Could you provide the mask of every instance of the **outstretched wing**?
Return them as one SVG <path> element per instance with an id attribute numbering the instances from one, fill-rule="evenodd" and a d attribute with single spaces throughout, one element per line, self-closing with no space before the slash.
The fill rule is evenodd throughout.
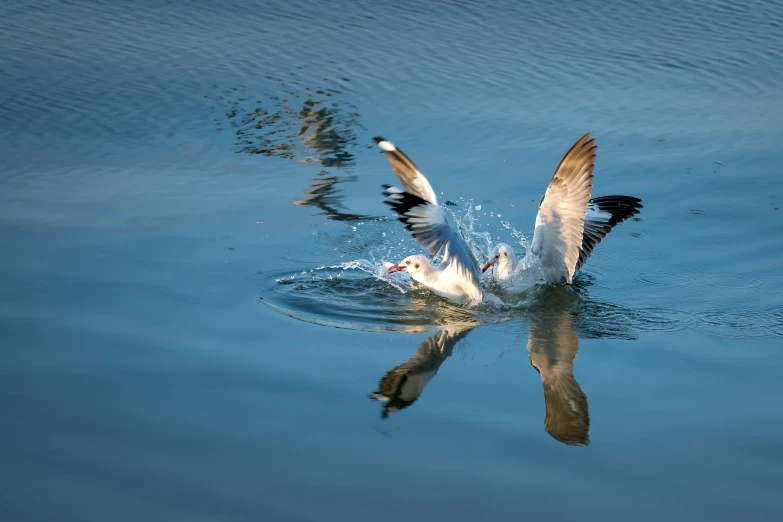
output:
<path id="1" fill-rule="evenodd" d="M 578 263 L 584 230 L 585 216 L 592 188 L 594 163 L 596 155 L 596 147 L 589 133 L 578 140 L 566 154 L 558 166 L 539 206 L 531 249 L 538 258 L 546 281 L 550 283 L 571 283 Z"/>
<path id="2" fill-rule="evenodd" d="M 399 179 L 406 191 L 436 206 L 438 205 L 437 199 L 435 193 L 426 177 L 420 172 L 413 162 L 402 151 L 398 149 L 390 142 L 379 136 L 373 138 L 385 155 L 389 161 L 393 170 Z"/>
<path id="3" fill-rule="evenodd" d="M 616 225 L 634 215 L 638 214 L 642 207 L 640 199 L 634 197 L 618 195 L 611 195 L 590 199 L 585 216 L 583 237 L 575 272 L 579 270 L 590 256 L 593 250 L 612 229 Z"/>
<path id="4" fill-rule="evenodd" d="M 433 256 L 442 256 L 442 262 L 459 277 L 472 282 L 478 287 L 479 281 L 479 269 L 478 262 L 469 247 L 462 238 L 449 224 L 445 213 L 438 205 L 434 191 L 428 181 L 407 156 L 390 142 L 381 137 L 375 137 L 374 139 L 389 161 L 394 171 L 406 190 L 383 184 L 384 194 L 388 198 L 386 202 L 398 215 L 416 241 Z"/>

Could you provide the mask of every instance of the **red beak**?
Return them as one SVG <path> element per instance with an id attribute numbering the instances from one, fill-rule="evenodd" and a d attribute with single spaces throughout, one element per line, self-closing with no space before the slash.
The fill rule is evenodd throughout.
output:
<path id="1" fill-rule="evenodd" d="M 388 273 L 393 273 L 407 269 L 406 268 L 406 266 L 402 265 L 393 265 L 388 268 Z"/>
<path id="2" fill-rule="evenodd" d="M 494 263 L 492 262 L 488 262 L 483 268 L 482 272 L 486 272 Z"/>

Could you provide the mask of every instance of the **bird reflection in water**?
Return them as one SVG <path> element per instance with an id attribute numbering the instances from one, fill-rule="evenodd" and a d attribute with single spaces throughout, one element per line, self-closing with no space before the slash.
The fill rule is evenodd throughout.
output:
<path id="1" fill-rule="evenodd" d="M 635 314 L 634 310 L 612 304 L 585 298 L 583 289 L 547 285 L 531 289 L 526 298 L 526 306 L 514 309 L 513 315 L 528 323 L 528 338 L 527 347 L 530 363 L 539 374 L 542 382 L 545 409 L 544 428 L 551 437 L 565 445 L 588 446 L 590 422 L 587 397 L 574 375 L 574 363 L 579 347 L 579 330 L 586 337 L 635 339 L 628 321 Z M 391 369 L 381 378 L 377 390 L 369 397 L 384 402 L 381 417 L 385 419 L 394 413 L 412 405 L 419 397 L 457 345 L 479 323 L 462 321 L 449 324 L 424 340 L 409 360 Z M 607 316 L 607 311 L 611 311 L 612 323 L 601 326 Z"/>
<path id="2" fill-rule="evenodd" d="M 344 197 L 341 193 L 340 183 L 357 181 L 357 176 L 330 176 L 328 170 L 322 169 L 316 177 L 311 179 L 312 184 L 304 190 L 308 197 L 301 199 L 294 199 L 293 204 L 316 207 L 331 220 L 340 221 L 362 221 L 374 218 L 348 212 L 342 201 Z"/>
<path id="3" fill-rule="evenodd" d="M 420 396 L 430 381 L 437 373 L 441 365 L 452 353 L 455 346 L 466 337 L 472 327 L 453 326 L 439 331 L 435 334 L 428 337 L 421 343 L 416 352 L 408 361 L 389 370 L 381 379 L 378 386 L 378 390 L 370 395 L 372 399 L 384 402 L 381 417 L 385 419 L 392 414 L 413 404 Z"/>
<path id="4" fill-rule="evenodd" d="M 438 331 L 424 339 L 413 356 L 407 361 L 389 370 L 380 380 L 377 391 L 370 394 L 371 399 L 383 402 L 381 417 L 385 419 L 392 414 L 412 405 L 419 397 L 446 359 L 450 357 L 457 345 L 464 340 L 470 331 L 480 324 L 480 320 L 472 315 L 466 310 L 451 303 L 443 303 L 438 306 L 437 313 L 433 319 L 437 324 Z M 429 296 L 413 298 L 407 306 L 409 310 L 429 310 L 433 297 Z M 408 334 L 431 330 L 431 327 L 421 325 L 411 324 L 405 330 Z"/>
<path id="5" fill-rule="evenodd" d="M 373 217 L 354 214 L 346 209 L 340 184 L 357 181 L 357 176 L 349 173 L 355 165 L 355 154 L 361 148 L 356 130 L 365 128 L 360 124 L 356 106 L 346 101 L 344 84 L 349 80 L 324 78 L 321 87 L 301 87 L 295 79 L 277 80 L 275 94 L 252 103 L 236 89 L 225 91 L 220 99 L 230 98 L 227 116 L 236 133 L 236 152 L 286 158 L 299 163 L 312 164 L 321 168 L 305 191 L 306 197 L 293 200 L 294 204 L 314 206 L 330 219 L 340 221 L 363 221 Z M 218 121 L 218 129 L 223 124 Z"/>
<path id="6" fill-rule="evenodd" d="M 533 318 L 529 331 L 529 338 L 527 347 L 531 364 L 539 373 L 542 381 L 546 413 L 544 424 L 546 430 L 553 438 L 567 445 L 589 445 L 589 418 L 587 397 L 574 377 L 574 360 L 580 345 L 572 314 L 566 311 L 558 312 L 544 312 Z"/>

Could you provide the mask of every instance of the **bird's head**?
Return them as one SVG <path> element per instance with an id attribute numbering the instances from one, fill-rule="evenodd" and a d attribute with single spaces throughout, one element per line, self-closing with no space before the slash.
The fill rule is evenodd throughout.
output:
<path id="1" fill-rule="evenodd" d="M 393 273 L 404 270 L 412 276 L 420 273 L 427 269 L 431 266 L 430 263 L 424 255 L 411 255 L 402 260 L 398 265 L 393 265 L 388 268 L 388 273 Z"/>
<path id="2" fill-rule="evenodd" d="M 508 263 L 513 264 L 517 260 L 513 249 L 508 245 L 504 243 L 500 243 L 494 247 L 490 253 L 488 262 L 484 266 L 482 271 L 486 272 L 489 268 L 494 266 L 499 269 L 505 267 Z"/>

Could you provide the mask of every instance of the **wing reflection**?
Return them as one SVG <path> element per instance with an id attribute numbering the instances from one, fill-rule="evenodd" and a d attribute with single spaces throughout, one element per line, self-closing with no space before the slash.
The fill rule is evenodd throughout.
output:
<path id="1" fill-rule="evenodd" d="M 543 390 L 545 411 L 544 427 L 549 436 L 561 443 L 571 446 L 586 446 L 590 444 L 590 420 L 588 398 L 574 375 L 575 360 L 580 347 L 580 339 L 636 339 L 638 329 L 649 312 L 589 297 L 585 288 L 545 285 L 528 290 L 518 305 L 502 310 L 492 309 L 493 319 L 510 320 L 507 327 L 512 334 L 519 330 L 521 340 L 528 333 L 526 346 L 530 363 L 540 376 Z M 405 302 L 406 310 L 420 310 L 434 322 L 408 325 L 404 329 L 408 334 L 430 330 L 434 323 L 439 330 L 424 340 L 410 359 L 386 372 L 369 398 L 384 402 L 380 417 L 385 419 L 416 402 L 460 341 L 487 319 L 468 310 L 439 302 L 435 309 L 426 298 L 415 298 Z M 405 325 L 403 320 L 396 325 Z"/>
<path id="2" fill-rule="evenodd" d="M 531 364 L 539 373 L 542 380 L 546 410 L 545 429 L 553 438 L 567 445 L 589 445 L 589 418 L 587 397 L 574 377 L 574 362 L 579 346 L 579 342 L 573 316 L 567 310 L 557 312 L 543 312 L 535 316 L 529 328 L 529 338 L 527 347 Z"/>
<path id="3" fill-rule="evenodd" d="M 584 314 L 584 292 L 563 286 L 545 286 L 537 288 L 527 316 L 530 322 L 527 348 L 531 364 L 538 372 L 542 381 L 546 414 L 544 423 L 547 433 L 559 442 L 569 445 L 589 445 L 589 420 L 588 403 L 586 395 L 574 377 L 574 361 L 579 348 L 578 324 L 591 324 L 590 313 Z M 603 308 L 603 304 L 597 303 L 590 309 L 600 312 Z M 592 330 L 599 330 L 594 324 Z"/>
<path id="4" fill-rule="evenodd" d="M 477 323 L 452 323 L 427 338 L 421 343 L 416 352 L 408 361 L 389 370 L 381 379 L 378 386 L 378 390 L 370 394 L 370 398 L 384 403 L 381 413 L 382 418 L 387 418 L 392 414 L 409 406 L 417 400 L 431 380 L 437 373 L 441 365 L 452 353 L 455 346 L 475 327 Z"/>
<path id="5" fill-rule="evenodd" d="M 363 221 L 372 217 L 348 213 L 342 203 L 344 197 L 338 184 L 357 181 L 355 175 L 326 174 L 330 172 L 341 172 L 354 166 L 356 152 L 360 147 L 357 129 L 364 129 L 360 122 L 356 106 L 346 101 L 343 83 L 348 80 L 323 79 L 324 84 L 318 87 L 300 87 L 294 79 L 278 80 L 274 94 L 252 102 L 247 95 L 234 88 L 223 92 L 222 100 L 228 99 L 229 107 L 226 116 L 236 132 L 236 152 L 285 158 L 301 163 L 318 165 L 322 169 L 305 191 L 308 197 L 294 200 L 295 205 L 313 205 L 330 219 L 341 221 Z M 222 129 L 222 122 L 217 121 L 218 129 Z M 366 148 L 372 148 L 368 141 Z"/>
<path id="6" fill-rule="evenodd" d="M 346 212 L 346 208 L 342 202 L 344 196 L 341 194 L 342 190 L 338 188 L 339 183 L 356 181 L 357 177 L 353 176 L 340 177 L 336 176 L 328 176 L 328 171 L 324 169 L 319 172 L 318 177 L 312 179 L 312 184 L 304 190 L 309 197 L 302 199 L 295 199 L 293 204 L 314 206 L 330 219 L 337 221 L 364 221 L 374 218 L 371 216 L 365 216 Z"/>

